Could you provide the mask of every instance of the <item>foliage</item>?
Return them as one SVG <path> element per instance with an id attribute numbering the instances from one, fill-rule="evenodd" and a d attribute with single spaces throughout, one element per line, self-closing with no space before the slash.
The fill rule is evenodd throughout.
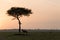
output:
<path id="1" fill-rule="evenodd" d="M 7 11 L 7 14 L 14 17 L 19 16 L 20 16 L 20 17 L 24 15 L 25 16 L 30 16 L 28 15 L 32 14 L 31 10 L 26 8 L 18 7 L 13 7 Z"/>

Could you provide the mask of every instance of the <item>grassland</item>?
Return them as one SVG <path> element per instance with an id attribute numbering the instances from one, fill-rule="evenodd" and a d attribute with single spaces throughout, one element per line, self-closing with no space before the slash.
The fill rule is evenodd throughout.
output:
<path id="1" fill-rule="evenodd" d="M 32 32 L 26 34 L 28 35 L 15 35 L 19 33 L 17 32 L 0 32 L 0 40 L 60 40 L 60 32 Z"/>

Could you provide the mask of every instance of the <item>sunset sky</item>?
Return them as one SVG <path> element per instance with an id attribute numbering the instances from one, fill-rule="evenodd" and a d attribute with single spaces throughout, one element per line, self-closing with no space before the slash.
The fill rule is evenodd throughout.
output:
<path id="1" fill-rule="evenodd" d="M 32 14 L 28 17 L 25 16 L 24 18 L 24 16 L 20 18 L 20 19 L 22 23 L 22 28 L 25 29 L 60 29 L 60 0 L 0 0 L 0 29 L 17 29 L 18 27 L 18 23 L 17 19 L 13 20 L 11 20 L 15 17 L 9 16 L 6 14 L 7 10 L 11 8 L 12 7 L 23 7 L 28 8 L 32 10 L 33 14 Z"/>

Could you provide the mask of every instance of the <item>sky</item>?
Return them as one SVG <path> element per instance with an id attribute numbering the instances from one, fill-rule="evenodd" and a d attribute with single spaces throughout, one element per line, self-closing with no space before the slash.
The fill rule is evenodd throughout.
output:
<path id="1" fill-rule="evenodd" d="M 6 14 L 8 9 L 10 9 L 12 7 L 22 7 L 27 8 L 32 10 L 33 14 L 32 14 L 28 17 L 24 16 L 20 18 L 22 25 L 21 24 L 23 30 L 24 29 L 60 29 L 60 0 L 0 0 L 0 29 L 18 29 L 18 23 L 17 19 L 13 20 L 11 20 L 15 17 L 9 16 Z"/>

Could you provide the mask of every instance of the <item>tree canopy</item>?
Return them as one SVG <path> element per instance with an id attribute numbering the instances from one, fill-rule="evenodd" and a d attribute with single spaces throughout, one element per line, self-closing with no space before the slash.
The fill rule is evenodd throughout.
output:
<path id="1" fill-rule="evenodd" d="M 32 14 L 31 10 L 26 8 L 20 7 L 10 7 L 12 8 L 8 10 L 7 13 L 9 15 L 14 17 L 19 16 L 20 17 L 24 15 L 25 16 L 30 16 L 28 15 Z"/>

